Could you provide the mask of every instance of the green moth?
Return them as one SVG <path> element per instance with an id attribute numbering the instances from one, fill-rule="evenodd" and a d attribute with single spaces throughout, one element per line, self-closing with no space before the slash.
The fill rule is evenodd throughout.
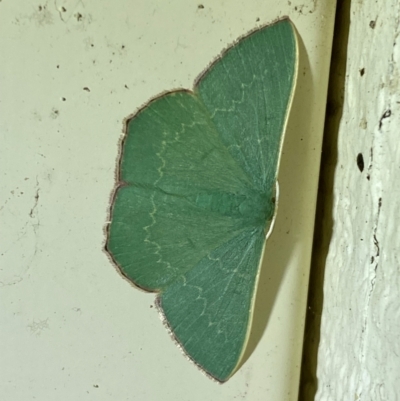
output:
<path id="1" fill-rule="evenodd" d="M 195 82 L 193 90 L 177 90 L 163 94 L 150 101 L 127 121 L 118 170 L 118 181 L 111 207 L 111 221 L 108 227 L 106 249 L 124 276 L 140 288 L 157 294 L 156 302 L 171 333 L 190 359 L 208 374 L 219 381 L 224 382 L 235 372 L 242 357 L 249 336 L 258 277 L 266 237 L 271 230 L 277 207 L 277 173 L 286 123 L 296 80 L 298 52 L 295 30 L 289 19 L 285 19 L 253 31 L 225 51 Z"/>

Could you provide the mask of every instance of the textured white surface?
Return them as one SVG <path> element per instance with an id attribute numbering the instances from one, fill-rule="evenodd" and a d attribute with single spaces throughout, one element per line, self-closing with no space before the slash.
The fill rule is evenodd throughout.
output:
<path id="1" fill-rule="evenodd" d="M 321 337 L 318 360 L 318 391 L 316 399 L 320 401 L 355 400 L 400 400 L 400 394 L 400 138 L 399 134 L 400 120 L 400 3 L 396 0 L 374 1 L 352 1 L 350 32 L 349 36 L 344 107 L 339 133 L 338 156 L 334 187 L 333 234 L 326 265 Z M 363 156 L 365 167 L 362 173 L 357 165 L 356 158 L 360 152 Z"/>
<path id="2" fill-rule="evenodd" d="M 330 0 L 281 2 L 260 0 L 211 2 L 200 9 L 198 1 L 98 0 L 1 0 L 0 5 L 0 117 L 2 188 L 0 195 L 1 230 L 0 325 L 0 399 L 18 401 L 34 400 L 118 400 L 231 401 L 236 399 L 259 400 L 296 400 L 297 394 L 315 202 L 333 22 L 334 2 Z M 135 290 L 116 273 L 102 249 L 110 193 L 114 185 L 114 173 L 123 119 L 152 97 L 163 91 L 179 87 L 191 88 L 195 78 L 223 48 L 245 32 L 286 14 L 291 17 L 299 31 L 302 56 L 298 86 L 284 146 L 280 174 L 280 208 L 274 231 L 267 246 L 265 268 L 261 276 L 255 323 L 254 351 L 240 370 L 225 385 L 218 385 L 204 376 L 182 356 L 162 325 L 153 306 L 154 295 Z"/>

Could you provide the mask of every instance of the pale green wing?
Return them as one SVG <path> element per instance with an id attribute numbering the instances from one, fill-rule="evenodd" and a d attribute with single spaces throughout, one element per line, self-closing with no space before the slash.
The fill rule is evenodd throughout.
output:
<path id="1" fill-rule="evenodd" d="M 248 328 L 250 321 L 255 282 L 258 272 L 260 257 L 264 241 L 264 231 L 261 229 L 244 231 L 208 254 L 192 269 L 163 291 L 159 297 L 159 303 L 164 313 L 169 326 L 177 340 L 191 359 L 209 374 L 220 381 L 226 381 L 234 371 L 239 361 L 246 343 Z"/>
<path id="2" fill-rule="evenodd" d="M 251 186 L 251 180 L 232 157 L 220 138 L 220 134 L 211 120 L 210 115 L 198 97 L 188 91 L 176 91 L 164 95 L 152 101 L 129 121 L 127 134 L 123 146 L 122 159 L 120 165 L 120 180 L 128 184 L 150 186 L 172 194 L 188 195 L 213 190 L 235 193 L 239 190 Z"/>
<path id="3" fill-rule="evenodd" d="M 197 90 L 202 100 L 209 111 L 211 118 L 218 130 L 223 141 L 239 165 L 253 180 L 255 187 L 272 194 L 276 179 L 279 155 L 283 137 L 283 131 L 289 104 L 292 96 L 297 64 L 297 46 L 293 25 L 287 19 L 253 33 L 228 50 L 199 81 Z"/>
<path id="4" fill-rule="evenodd" d="M 172 281 L 192 268 L 206 255 L 216 247 L 222 244 L 243 230 L 243 222 L 240 216 L 226 216 L 217 211 L 199 207 L 196 198 L 166 194 L 157 189 L 131 185 L 119 189 L 114 202 L 113 216 L 109 231 L 109 237 L 107 248 L 125 276 L 126 276 L 138 286 L 149 291 L 161 290 Z"/>

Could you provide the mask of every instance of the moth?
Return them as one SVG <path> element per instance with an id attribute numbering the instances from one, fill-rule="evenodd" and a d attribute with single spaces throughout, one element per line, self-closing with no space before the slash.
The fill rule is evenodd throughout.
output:
<path id="1" fill-rule="evenodd" d="M 225 50 L 195 82 L 192 90 L 175 90 L 158 96 L 151 100 L 127 121 L 118 167 L 118 179 L 110 210 L 111 221 L 107 229 L 106 249 L 122 274 L 141 289 L 157 293 L 156 303 L 168 328 L 187 356 L 209 375 L 221 382 L 226 381 L 237 369 L 244 352 L 250 331 L 257 283 L 266 239 L 272 228 L 277 209 L 277 174 L 285 130 L 297 76 L 298 50 L 295 28 L 287 17 L 269 25 L 256 29 Z"/>

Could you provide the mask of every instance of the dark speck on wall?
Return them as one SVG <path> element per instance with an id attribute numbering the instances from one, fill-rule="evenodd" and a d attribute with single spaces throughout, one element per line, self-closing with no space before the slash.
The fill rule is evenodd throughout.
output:
<path id="1" fill-rule="evenodd" d="M 361 76 L 363 76 L 365 73 L 365 68 L 361 68 L 359 71 Z"/>
<path id="2" fill-rule="evenodd" d="M 364 168 L 364 161 L 362 153 L 359 153 L 357 156 L 357 160 L 356 158 L 358 169 L 359 167 L 360 172 L 363 172 Z"/>
<path id="3" fill-rule="evenodd" d="M 51 118 L 54 119 L 58 118 L 59 114 L 59 110 L 54 108 L 53 108 L 50 115 Z"/>

